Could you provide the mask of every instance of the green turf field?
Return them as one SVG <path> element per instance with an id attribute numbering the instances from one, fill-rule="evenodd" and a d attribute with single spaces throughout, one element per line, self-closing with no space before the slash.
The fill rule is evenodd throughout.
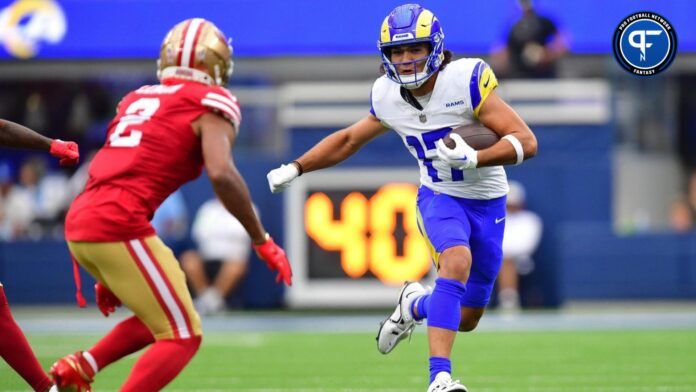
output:
<path id="1" fill-rule="evenodd" d="M 453 359 L 454 375 L 462 379 L 471 391 L 696 391 L 696 331 L 675 331 L 547 332 L 487 332 L 459 335 Z M 180 391 L 425 391 L 427 384 L 427 351 L 425 333 L 416 334 L 410 344 L 404 343 L 389 356 L 383 356 L 376 351 L 373 335 L 369 334 L 229 333 L 208 334 L 199 353 L 185 371 L 167 390 Z M 91 344 L 97 336 L 46 335 L 30 335 L 30 340 L 46 367 L 57 357 Z M 94 385 L 96 391 L 116 390 L 126 376 L 136 357 L 132 356 L 100 372 Z M 0 389 L 25 391 L 27 386 L 4 364 L 0 364 Z"/>

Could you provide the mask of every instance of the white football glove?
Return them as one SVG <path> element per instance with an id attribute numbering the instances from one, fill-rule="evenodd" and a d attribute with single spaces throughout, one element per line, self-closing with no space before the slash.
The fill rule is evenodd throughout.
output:
<path id="1" fill-rule="evenodd" d="M 478 163 L 477 152 L 462 139 L 461 136 L 455 133 L 451 133 L 450 138 L 455 142 L 455 147 L 452 149 L 446 146 L 443 140 L 441 139 L 436 142 L 437 152 L 438 157 L 451 167 L 462 170 L 471 169 L 476 168 Z"/>
<path id="2" fill-rule="evenodd" d="M 295 178 L 299 176 L 299 171 L 295 164 L 284 164 L 280 166 L 280 167 L 270 171 L 267 175 L 269 186 L 272 193 L 276 193 L 281 192 L 286 189 Z"/>

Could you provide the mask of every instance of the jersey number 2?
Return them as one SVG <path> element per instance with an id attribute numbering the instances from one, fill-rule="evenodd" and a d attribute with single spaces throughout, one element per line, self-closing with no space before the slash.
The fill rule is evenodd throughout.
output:
<path id="1" fill-rule="evenodd" d="M 140 125 L 147 121 L 153 116 L 160 106 L 160 100 L 157 98 L 141 98 L 129 105 L 125 113 L 121 118 L 116 128 L 109 138 L 109 144 L 113 147 L 134 147 L 140 144 L 142 137 L 142 130 L 133 129 L 134 126 Z"/>

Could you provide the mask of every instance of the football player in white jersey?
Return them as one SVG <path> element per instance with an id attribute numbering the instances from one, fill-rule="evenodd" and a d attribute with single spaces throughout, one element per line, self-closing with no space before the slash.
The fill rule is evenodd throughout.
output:
<path id="1" fill-rule="evenodd" d="M 407 283 L 402 289 L 396 310 L 381 323 L 377 341 L 379 351 L 386 354 L 411 333 L 416 324 L 427 318 L 430 353 L 430 384 L 428 391 L 467 391 L 460 381 L 452 380 L 450 356 L 457 331 L 471 331 L 475 329 L 488 301 L 501 265 L 507 179 L 502 165 L 519 164 L 537 153 L 536 137 L 522 119 L 496 93 L 497 79 L 488 65 L 480 59 L 468 58 L 451 61 L 452 54 L 444 49 L 444 35 L 439 22 L 432 12 L 415 3 L 396 7 L 385 19 L 381 28 L 379 44 L 385 74 L 374 82 L 371 94 L 371 110 L 363 119 L 326 137 L 299 158 L 268 173 L 268 180 L 272 192 L 283 191 L 297 177 L 304 173 L 336 165 L 356 152 L 369 141 L 391 129 L 397 132 L 420 166 L 421 178 L 417 206 L 419 228 L 430 246 L 438 275 L 434 289 L 430 292 L 417 282 Z M 456 134 L 451 134 L 456 146 L 450 150 L 441 139 L 454 128 L 479 122 L 501 136 L 501 140 L 488 148 L 476 151 Z"/>

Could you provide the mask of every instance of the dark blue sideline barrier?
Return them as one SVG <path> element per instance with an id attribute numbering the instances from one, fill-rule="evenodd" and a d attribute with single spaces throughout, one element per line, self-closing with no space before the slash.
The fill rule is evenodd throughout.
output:
<path id="1" fill-rule="evenodd" d="M 685 234 L 659 233 L 618 236 L 609 225 L 593 223 L 569 223 L 561 226 L 559 234 L 560 284 L 566 297 L 576 299 L 692 299 L 696 297 L 696 234 Z"/>

